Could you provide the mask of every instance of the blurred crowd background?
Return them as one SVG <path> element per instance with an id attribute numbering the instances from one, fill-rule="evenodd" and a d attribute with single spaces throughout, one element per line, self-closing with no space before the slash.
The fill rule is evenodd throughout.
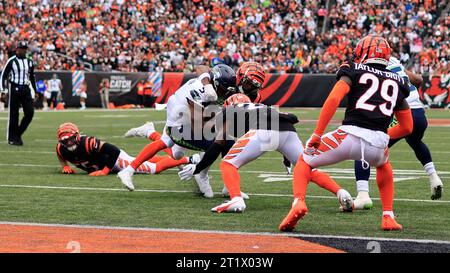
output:
<path id="1" fill-rule="evenodd" d="M 219 0 L 215 1 L 201 0 L 184 1 L 126 0 L 0 0 L 0 69 L 6 62 L 17 41 L 28 40 L 31 54 L 39 70 L 68 70 L 121 71 L 134 72 L 138 71 L 191 72 L 196 65 L 223 62 L 236 67 L 242 62 L 251 60 L 262 63 L 268 72 L 279 73 L 334 73 L 341 62 L 351 57 L 352 49 L 359 38 L 368 34 L 377 34 L 388 38 L 398 57 L 409 69 L 421 73 L 449 73 L 449 34 L 450 18 L 447 1 L 427 0 L 375 0 L 371 1 L 345 0 Z"/>

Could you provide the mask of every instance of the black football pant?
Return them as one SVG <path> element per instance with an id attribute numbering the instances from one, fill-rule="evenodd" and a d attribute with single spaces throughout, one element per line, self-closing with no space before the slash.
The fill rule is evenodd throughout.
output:
<path id="1" fill-rule="evenodd" d="M 11 84 L 10 88 L 9 97 L 9 101 L 8 105 L 9 113 L 7 137 L 8 141 L 15 141 L 19 140 L 28 127 L 32 120 L 34 113 L 33 100 L 31 96 L 30 90 L 28 86 Z M 23 109 L 24 115 L 19 125 L 19 110 L 21 106 Z"/>

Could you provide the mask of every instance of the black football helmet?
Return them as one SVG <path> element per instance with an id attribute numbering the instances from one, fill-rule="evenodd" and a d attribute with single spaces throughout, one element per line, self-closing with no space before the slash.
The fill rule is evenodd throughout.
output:
<path id="1" fill-rule="evenodd" d="M 236 73 L 232 68 L 227 65 L 223 64 L 218 64 L 211 69 L 210 73 L 210 77 L 213 86 L 217 94 L 219 100 L 224 100 L 233 94 L 237 93 L 236 78 Z"/>

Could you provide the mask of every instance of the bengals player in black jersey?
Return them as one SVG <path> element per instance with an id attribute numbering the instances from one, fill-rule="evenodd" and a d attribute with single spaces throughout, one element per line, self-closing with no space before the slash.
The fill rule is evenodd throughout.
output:
<path id="1" fill-rule="evenodd" d="M 57 132 L 58 143 L 56 146 L 56 151 L 58 159 L 61 165 L 63 174 L 72 174 L 76 172 L 67 164 L 70 162 L 78 168 L 88 172 L 90 176 L 103 176 L 107 175 L 111 172 L 117 172 L 127 167 L 134 159 L 124 151 L 109 143 L 102 141 L 97 138 L 90 136 L 85 136 L 81 135 L 79 129 L 75 124 L 68 122 L 60 125 Z M 192 163 L 194 157 L 184 157 L 180 160 L 176 160 L 169 156 L 155 156 L 150 160 L 143 163 L 136 172 L 146 174 L 156 174 L 166 169 L 184 164 Z M 153 138 L 160 134 L 155 131 L 151 134 Z"/>
<path id="2" fill-rule="evenodd" d="M 383 37 L 369 35 L 361 39 L 354 50 L 354 61 L 342 64 L 337 73 L 337 81 L 323 107 L 313 134 L 306 144 L 305 153 L 300 157 L 295 166 L 293 188 L 295 198 L 290 211 L 279 226 L 280 231 L 292 231 L 299 220 L 309 212 L 305 202 L 306 189 L 311 176 L 311 169 L 336 163 L 346 160 L 361 160 L 365 169 L 375 165 L 377 172 L 377 182 L 379 189 L 383 212 L 381 228 L 385 230 L 401 230 L 402 226 L 395 221 L 393 210 L 393 199 L 394 191 L 393 174 L 388 155 L 388 147 L 389 138 L 399 138 L 412 132 L 412 120 L 411 111 L 405 99 L 409 94 L 409 88 L 406 81 L 395 73 L 386 69 L 390 57 L 391 49 L 387 41 Z M 325 129 L 335 112 L 341 101 L 347 94 L 348 102 L 343 123 L 338 129 L 324 135 Z M 399 122 L 397 126 L 388 129 L 393 113 Z"/>

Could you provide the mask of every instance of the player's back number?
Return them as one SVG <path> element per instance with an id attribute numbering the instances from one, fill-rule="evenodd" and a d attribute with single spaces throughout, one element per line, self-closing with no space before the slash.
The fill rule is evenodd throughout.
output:
<path id="1" fill-rule="evenodd" d="M 365 73 L 360 77 L 359 82 L 361 84 L 371 84 L 367 90 L 358 100 L 356 104 L 356 109 L 362 109 L 370 111 L 374 111 L 378 107 L 382 114 L 391 117 L 395 106 L 398 95 L 399 88 L 398 83 L 393 80 L 389 79 L 382 80 L 381 85 L 380 84 L 380 79 L 373 74 L 369 73 Z M 381 96 L 386 102 L 378 105 L 374 105 L 367 102 L 378 92 L 379 92 Z M 389 90 L 391 90 L 391 94 L 389 94 Z"/>

